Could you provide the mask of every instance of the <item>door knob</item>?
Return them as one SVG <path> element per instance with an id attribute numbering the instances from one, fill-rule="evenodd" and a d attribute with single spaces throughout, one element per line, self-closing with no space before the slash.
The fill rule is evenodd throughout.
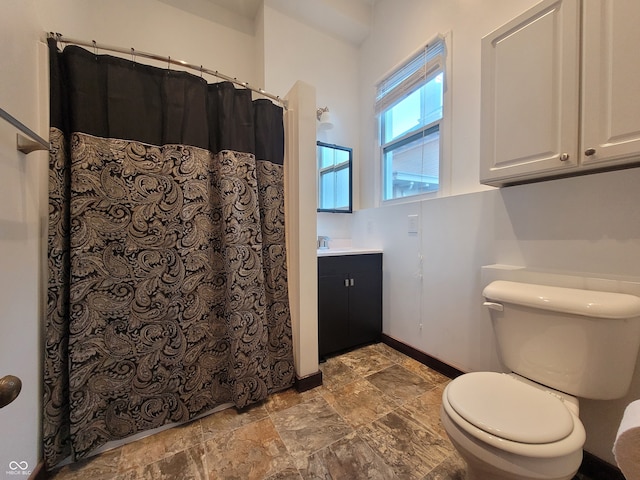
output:
<path id="1" fill-rule="evenodd" d="M 559 156 L 560 160 L 564 162 L 565 161 L 569 160 L 569 154 L 565 153 L 564 153 Z"/>
<path id="2" fill-rule="evenodd" d="M 19 394 L 21 390 L 22 384 L 21 380 L 17 377 L 12 375 L 8 375 L 0 378 L 0 408 L 4 407 L 16 399 Z"/>
<path id="3" fill-rule="evenodd" d="M 584 152 L 586 156 L 591 156 L 595 154 L 596 152 L 597 151 L 593 148 L 588 148 L 590 149 L 585 150 L 585 152 Z"/>

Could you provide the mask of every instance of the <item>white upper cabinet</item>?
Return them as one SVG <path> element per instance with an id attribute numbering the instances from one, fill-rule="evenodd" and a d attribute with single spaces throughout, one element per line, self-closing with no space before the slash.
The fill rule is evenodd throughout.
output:
<path id="1" fill-rule="evenodd" d="M 591 169 L 614 168 L 640 160 L 640 90 L 634 84 L 640 76 L 640 29 L 634 28 L 633 21 L 640 18 L 640 0 L 544 0 L 533 8 L 482 39 L 481 183 L 498 186 L 585 173 Z"/>
<path id="2" fill-rule="evenodd" d="M 582 161 L 585 166 L 601 166 L 623 164 L 635 156 L 637 161 L 640 150 L 640 28 L 638 24 L 640 17 L 640 0 L 586 0 L 584 4 L 584 56 L 582 86 Z"/>
<path id="3" fill-rule="evenodd" d="M 547 0 L 482 39 L 482 57 L 481 182 L 491 184 L 493 180 L 506 180 L 529 176 L 533 171 L 542 176 L 577 166 L 579 94 L 577 86 L 579 81 L 579 25 L 578 0 Z"/>

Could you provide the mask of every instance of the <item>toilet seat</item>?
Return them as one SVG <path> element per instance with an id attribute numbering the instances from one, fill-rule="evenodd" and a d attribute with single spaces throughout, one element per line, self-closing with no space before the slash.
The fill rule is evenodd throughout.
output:
<path id="1" fill-rule="evenodd" d="M 507 375 L 490 372 L 475 372 L 466 374 L 457 378 L 446 387 L 443 396 L 442 408 L 449 418 L 453 422 L 463 431 L 481 441 L 498 449 L 508 452 L 529 457 L 551 458 L 569 454 L 579 450 L 583 447 L 586 437 L 584 427 L 578 417 L 559 400 L 572 419 L 572 429 L 570 433 L 559 440 L 546 443 L 528 443 L 511 440 L 497 435 L 498 432 L 491 433 L 486 431 L 467 420 L 454 409 L 449 401 L 450 391 L 453 384 L 453 403 L 457 402 L 456 384 L 462 383 L 467 386 L 481 382 L 489 378 L 483 374 L 489 373 L 494 375 L 503 376 L 510 381 L 516 382 Z M 465 392 L 469 403 L 473 403 L 482 393 L 478 394 Z M 491 391 L 494 399 L 501 395 L 495 389 Z M 541 392 L 537 388 L 525 384 L 524 386 L 534 391 Z M 490 391 L 486 388 L 480 387 L 479 392 Z M 478 417 L 471 417 L 478 423 Z M 458 402 L 458 407 L 462 408 Z M 487 425 L 482 425 L 487 429 Z M 467 380 L 471 377 L 471 381 Z"/>
<path id="2" fill-rule="evenodd" d="M 451 383 L 447 396 L 450 405 L 458 414 L 468 422 L 488 433 L 504 439 L 521 443 L 536 444 L 544 444 L 558 441 L 566 437 L 572 432 L 574 424 L 572 415 L 559 397 L 521 382 L 508 375 L 494 372 L 477 372 L 472 375 L 463 375 Z"/>

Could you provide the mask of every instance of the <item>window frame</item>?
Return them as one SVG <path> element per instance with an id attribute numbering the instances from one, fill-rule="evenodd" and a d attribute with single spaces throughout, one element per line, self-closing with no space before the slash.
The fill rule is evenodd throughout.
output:
<path id="1" fill-rule="evenodd" d="M 442 119 L 430 123 L 418 129 L 412 130 L 397 138 L 380 146 L 381 168 L 382 166 L 382 193 L 381 200 L 386 203 L 396 201 L 410 199 L 414 197 L 418 197 L 424 195 L 434 195 L 440 188 L 440 175 L 438 175 L 438 190 L 400 197 L 385 198 L 385 189 L 389 188 L 385 183 L 385 172 L 389 167 L 385 160 L 385 155 L 389 152 L 402 147 L 422 138 L 423 139 L 435 133 L 440 134 L 440 124 Z M 441 141 L 440 135 L 439 146 L 439 171 L 442 163 L 441 158 L 442 154 Z M 382 131 L 385 126 L 381 125 L 381 135 L 383 135 Z"/>
<path id="2" fill-rule="evenodd" d="M 376 88 L 396 74 L 433 42 L 441 42 L 444 52 L 438 68 L 428 72 L 426 81 L 413 86 L 410 90 L 406 91 L 403 96 L 388 104 L 382 109 L 374 111 L 377 127 L 376 152 L 378 167 L 376 171 L 376 199 L 377 206 L 389 205 L 400 203 L 418 202 L 427 199 L 450 195 L 451 171 L 451 113 L 451 35 L 451 31 L 444 34 L 438 34 L 431 40 L 413 52 L 381 78 L 376 84 Z M 393 144 L 406 143 L 411 140 L 415 140 L 422 136 L 426 137 L 433 132 L 436 125 L 439 136 L 439 187 L 437 191 L 431 191 L 403 197 L 385 199 L 385 153 Z M 414 130 L 409 131 L 397 138 L 384 143 L 384 114 L 409 95 L 428 83 L 430 79 L 434 78 L 442 72 L 443 80 L 442 116 L 439 120 L 433 121 Z"/>

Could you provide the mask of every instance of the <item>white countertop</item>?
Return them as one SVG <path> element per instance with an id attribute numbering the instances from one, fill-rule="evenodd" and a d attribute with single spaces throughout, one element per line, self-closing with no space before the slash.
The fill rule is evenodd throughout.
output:
<path id="1" fill-rule="evenodd" d="M 337 248 L 321 249 L 317 249 L 317 257 L 334 256 L 353 255 L 364 254 L 368 254 L 383 253 L 382 249 L 372 248 L 359 248 L 350 247 L 346 248 Z"/>

